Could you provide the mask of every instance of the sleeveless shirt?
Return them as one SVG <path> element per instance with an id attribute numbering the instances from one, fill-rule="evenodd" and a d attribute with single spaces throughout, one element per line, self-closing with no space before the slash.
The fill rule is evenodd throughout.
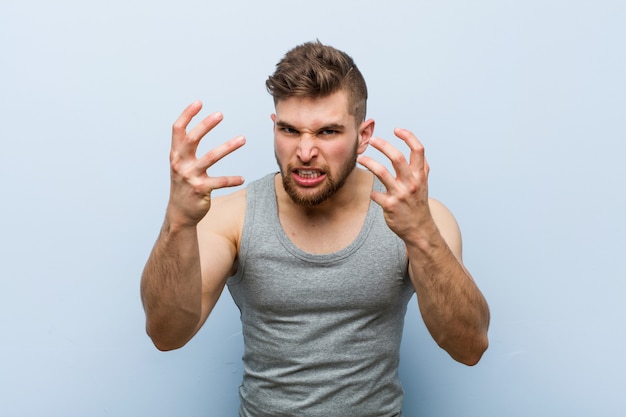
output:
<path id="1" fill-rule="evenodd" d="M 240 388 L 240 417 L 384 417 L 401 416 L 403 392 L 398 376 L 399 352 L 407 304 L 414 291 L 408 276 L 405 244 L 386 226 L 381 207 L 371 201 L 362 229 L 356 239 L 345 248 L 330 254 L 309 254 L 291 242 L 279 222 L 273 173 L 250 184 L 247 189 L 246 211 L 236 274 L 228 279 L 228 288 L 241 314 L 244 349 L 243 359 L 244 369 L 243 382 Z M 374 188 L 384 192 L 384 186 L 374 177 Z"/>

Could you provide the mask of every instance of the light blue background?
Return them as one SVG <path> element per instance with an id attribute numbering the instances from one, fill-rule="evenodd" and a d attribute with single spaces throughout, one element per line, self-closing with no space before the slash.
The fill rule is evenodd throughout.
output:
<path id="1" fill-rule="evenodd" d="M 274 110 L 263 83 L 286 49 L 315 38 L 350 52 L 367 78 L 370 91 L 369 115 L 377 120 L 377 134 L 390 140 L 395 125 L 412 129 L 424 142 L 431 167 L 431 194 L 448 204 L 463 229 L 466 263 L 488 299 L 492 311 L 491 346 L 480 364 L 470 369 L 456 363 L 434 345 L 411 301 L 402 348 L 401 374 L 406 390 L 405 412 L 408 417 L 625 416 L 626 368 L 623 358 L 626 341 L 626 208 L 625 187 L 626 7 L 623 1 L 496 0 L 472 2 L 447 0 L 429 1 L 154 1 L 2 0 L 0 7 L 0 196 L 0 415 L 9 416 L 235 416 L 241 369 L 241 336 L 236 308 L 226 292 L 204 328 L 185 348 L 171 353 L 158 353 L 144 333 L 144 318 L 139 296 L 139 277 L 163 218 L 168 192 L 168 156 L 171 124 L 186 105 L 199 98 L 205 103 L 204 115 L 220 109 L 226 119 L 203 144 L 203 151 L 239 133 L 248 136 L 247 146 L 218 165 L 212 173 L 243 174 L 249 181 L 275 169 L 269 114 Z"/>

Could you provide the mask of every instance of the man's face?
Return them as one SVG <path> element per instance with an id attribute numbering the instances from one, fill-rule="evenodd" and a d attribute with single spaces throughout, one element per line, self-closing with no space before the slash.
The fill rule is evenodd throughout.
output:
<path id="1" fill-rule="evenodd" d="M 276 114 L 272 115 L 274 123 L 275 156 L 281 172 L 284 189 L 295 203 L 305 206 L 316 206 L 334 195 L 343 185 L 356 166 L 357 155 L 365 150 L 367 142 L 357 127 L 354 116 L 349 114 L 346 92 L 340 91 L 327 97 L 314 99 L 293 97 L 276 103 Z"/>

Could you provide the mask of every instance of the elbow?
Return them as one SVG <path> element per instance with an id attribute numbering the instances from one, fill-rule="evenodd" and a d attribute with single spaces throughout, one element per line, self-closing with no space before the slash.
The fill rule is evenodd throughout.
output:
<path id="1" fill-rule="evenodd" d="M 471 367 L 477 365 L 481 359 L 486 349 L 486 348 L 483 350 L 474 352 L 470 354 L 466 354 L 461 357 L 454 359 L 458 362 L 469 367 Z"/>
<path id="2" fill-rule="evenodd" d="M 450 355 L 457 361 L 468 366 L 474 366 L 479 363 L 479 362 L 489 346 L 488 330 L 489 326 L 489 313 L 487 308 L 487 310 L 481 325 L 466 333 L 458 340 L 462 342 L 459 346 L 458 344 L 456 349 L 457 355 Z"/>
<path id="3" fill-rule="evenodd" d="M 166 342 L 152 338 L 152 341 L 154 345 L 159 351 L 164 352 L 172 351 L 180 348 L 185 345 L 183 344 L 174 344 Z"/>
<path id="4" fill-rule="evenodd" d="M 181 312 L 177 311 L 161 312 L 163 311 L 152 312 L 147 309 L 146 314 L 145 330 L 155 347 L 160 351 L 170 351 L 178 349 L 186 345 L 196 333 L 199 328 L 199 315 L 186 311 Z"/>
<path id="5" fill-rule="evenodd" d="M 161 332 L 156 329 L 146 326 L 146 333 L 150 338 L 153 344 L 159 351 L 164 352 L 170 351 L 178 349 L 182 347 L 187 343 L 189 339 L 182 339 L 178 338 L 168 337 Z"/>
<path id="6" fill-rule="evenodd" d="M 449 356 L 455 361 L 468 366 L 474 366 L 479 363 L 489 344 L 487 331 L 480 331 L 477 330 L 460 333 L 462 334 L 439 334 L 433 337 L 438 346 L 448 353 Z"/>
<path id="7" fill-rule="evenodd" d="M 488 348 L 489 343 L 486 335 L 485 335 L 470 343 L 466 344 L 464 348 L 454 353 L 449 352 L 453 359 L 462 364 L 469 366 L 473 366 L 477 365 Z"/>

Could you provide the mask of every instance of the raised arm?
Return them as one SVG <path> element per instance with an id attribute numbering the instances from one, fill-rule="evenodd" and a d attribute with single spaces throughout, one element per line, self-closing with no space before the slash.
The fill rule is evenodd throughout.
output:
<path id="1" fill-rule="evenodd" d="M 200 140 L 223 119 L 220 113 L 211 114 L 192 129 L 187 131 L 188 126 L 194 116 L 198 114 L 202 106 L 201 102 L 195 102 L 186 108 L 173 125 L 170 158 L 171 179 L 170 196 L 163 225 L 143 272 L 141 282 L 141 295 L 146 317 L 146 328 L 156 347 L 161 350 L 177 349 L 187 343 L 199 329 L 216 303 L 233 268 L 237 248 L 236 235 L 237 221 L 225 221 L 236 217 L 223 215 L 227 206 L 241 207 L 236 196 L 215 201 L 212 209 L 211 190 L 243 184 L 243 178 L 238 176 L 211 177 L 206 173 L 210 167 L 225 156 L 242 146 L 245 142 L 244 137 L 236 137 L 215 148 L 197 159 L 196 152 Z"/>
<path id="2" fill-rule="evenodd" d="M 411 132 L 397 128 L 394 133 L 407 144 L 410 150 L 410 161 L 396 148 L 382 139 L 372 138 L 370 144 L 389 158 L 395 171 L 395 176 L 381 164 L 366 156 L 360 156 L 359 161 L 379 178 L 386 188 L 386 193 L 374 192 L 371 198 L 383 208 L 388 226 L 405 242 L 409 261 L 409 274 L 417 295 L 420 311 L 424 321 L 435 341 L 456 360 L 467 365 L 477 364 L 488 345 L 487 333 L 489 322 L 489 310 L 485 299 L 462 262 L 460 231 L 452 214 L 440 203 L 428 197 L 428 179 L 429 167 L 425 159 L 423 146 Z"/>

